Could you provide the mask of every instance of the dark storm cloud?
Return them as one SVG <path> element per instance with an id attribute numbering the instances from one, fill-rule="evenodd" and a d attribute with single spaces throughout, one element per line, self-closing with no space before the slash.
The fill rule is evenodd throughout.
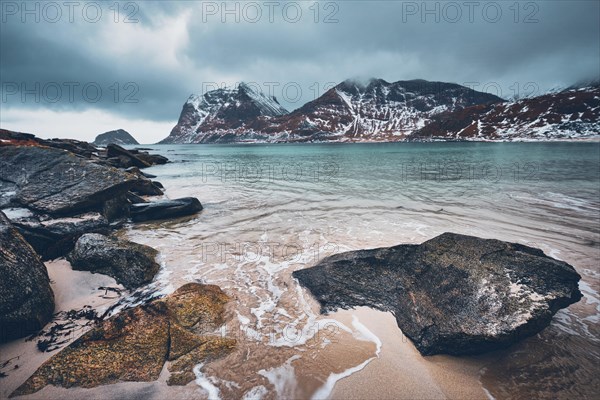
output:
<path id="1" fill-rule="evenodd" d="M 274 9 L 271 22 L 267 3 L 255 2 L 263 15 L 253 24 L 254 10 L 246 8 L 246 14 L 224 13 L 222 2 L 165 2 L 134 2 L 135 8 L 122 1 L 117 23 L 110 2 L 103 4 L 102 20 L 91 22 L 76 11 L 74 21 L 69 21 L 66 15 L 56 23 L 31 21 L 22 24 L 20 11 L 14 15 L 3 3 L 0 48 L 3 110 L 48 108 L 55 110 L 103 109 L 115 114 L 156 121 L 175 121 L 186 97 L 214 84 L 232 84 L 241 80 L 256 82 L 260 85 L 278 83 L 273 93 L 290 110 L 322 93 L 327 84 L 351 77 L 380 77 L 391 81 L 418 78 L 484 85 L 498 83 L 505 98 L 511 95 L 509 87 L 533 82 L 543 91 L 557 85 L 569 85 L 583 79 L 598 78 L 600 58 L 599 3 L 595 1 L 520 2 L 490 2 L 440 2 L 361 1 L 341 2 L 301 2 L 302 18 L 293 23 L 294 9 L 288 8 L 289 14 L 283 14 L 284 2 Z M 78 82 L 73 101 L 68 98 L 67 87 L 58 102 L 49 102 L 43 92 L 39 103 L 30 95 L 12 94 L 16 86 L 24 85 L 31 90 L 37 82 L 43 88 L 52 83 L 62 85 L 66 82 Z M 80 89 L 92 81 L 103 90 L 101 99 L 86 98 Z M 248 3 L 227 4 L 229 10 L 242 10 Z M 138 23 L 123 23 L 128 14 Z M 336 23 L 323 23 L 328 14 Z M 302 91 L 297 97 L 294 91 L 298 86 Z M 45 95 L 54 96 L 51 86 Z M 315 9 L 320 12 L 315 23 Z"/>

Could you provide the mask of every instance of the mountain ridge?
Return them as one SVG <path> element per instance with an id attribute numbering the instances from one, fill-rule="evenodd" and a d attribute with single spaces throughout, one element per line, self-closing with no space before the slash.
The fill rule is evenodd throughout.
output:
<path id="1" fill-rule="evenodd" d="M 169 136 L 159 143 L 271 143 L 294 142 L 377 142 L 431 140 L 519 140 L 522 134 L 529 140 L 574 137 L 566 132 L 572 129 L 577 138 L 597 135 L 600 129 L 593 119 L 600 119 L 600 109 L 597 105 L 597 88 L 573 89 L 510 101 L 454 83 L 417 79 L 392 82 L 376 78 L 366 80 L 346 79 L 317 98 L 290 112 L 280 105 L 275 97 L 265 95 L 242 82 L 237 88 L 226 88 L 210 91 L 201 96 L 191 95 L 184 105 L 179 120 Z M 480 131 L 468 127 L 485 115 L 484 128 Z M 570 110 L 577 110 L 578 114 L 569 125 L 565 119 Z M 520 105 L 527 103 L 524 116 L 519 117 Z M 532 118 L 537 115 L 548 117 L 537 122 Z M 531 132 L 534 127 L 545 135 L 535 135 Z M 572 96 L 573 90 L 587 93 Z M 579 105 L 569 106 L 571 100 Z M 504 135 L 500 130 L 511 130 Z M 559 132 L 553 135 L 553 129 Z"/>

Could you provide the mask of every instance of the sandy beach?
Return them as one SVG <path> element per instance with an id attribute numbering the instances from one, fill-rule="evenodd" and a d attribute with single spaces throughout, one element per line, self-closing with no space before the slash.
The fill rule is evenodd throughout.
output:
<path id="1" fill-rule="evenodd" d="M 112 287 L 124 289 L 112 278 L 105 275 L 73 270 L 68 262 L 63 259 L 45 262 L 51 282 L 51 286 L 54 292 L 56 305 L 55 313 L 72 310 L 78 310 L 88 305 L 101 312 L 116 302 L 118 298 L 109 292 L 109 296 L 104 296 L 106 290 L 98 290 L 99 287 Z M 37 347 L 38 338 L 28 341 L 26 337 L 4 344 L 0 345 L 0 362 L 12 360 L 3 370 L 8 376 L 0 380 L 0 398 L 6 398 L 33 373 L 45 361 L 57 352 L 40 352 Z M 89 328 L 83 328 L 64 338 L 68 344 L 85 332 Z M 46 328 L 52 325 L 51 321 Z M 17 370 L 13 367 L 18 364 Z"/>
<path id="2" fill-rule="evenodd" d="M 474 362 L 455 357 L 441 356 L 425 357 L 421 356 L 409 339 L 404 336 L 398 327 L 392 314 L 363 307 L 357 309 L 335 312 L 335 318 L 345 323 L 355 317 L 371 332 L 381 340 L 381 353 L 369 362 L 365 368 L 348 378 L 339 380 L 331 394 L 331 399 L 364 399 L 368 398 L 387 399 L 442 399 L 449 398 L 472 399 L 481 399 L 487 397 L 479 381 L 479 371 L 481 367 Z"/>

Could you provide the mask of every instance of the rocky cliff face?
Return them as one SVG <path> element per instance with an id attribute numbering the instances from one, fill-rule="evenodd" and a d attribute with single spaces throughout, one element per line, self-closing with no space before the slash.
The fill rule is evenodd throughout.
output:
<path id="1" fill-rule="evenodd" d="M 445 112 L 434 117 L 431 123 L 411 135 L 411 140 L 515 140 L 519 141 L 536 140 L 573 139 L 598 136 L 600 132 L 600 86 L 596 85 L 582 88 L 571 89 L 508 103 L 475 106 L 452 112 Z"/>
<path id="2" fill-rule="evenodd" d="M 122 129 L 106 132 L 97 136 L 92 144 L 99 146 L 106 146 L 110 144 L 125 145 L 137 145 L 139 144 L 134 137 L 126 131 Z"/>
<path id="3" fill-rule="evenodd" d="M 287 110 L 280 105 L 275 97 L 268 96 L 254 89 L 247 84 L 241 83 L 236 89 L 219 89 L 208 92 L 202 96 L 191 95 L 184 105 L 178 122 L 169 136 L 160 143 L 183 143 L 236 142 L 236 135 L 246 132 L 255 132 L 271 118 L 287 114 Z"/>

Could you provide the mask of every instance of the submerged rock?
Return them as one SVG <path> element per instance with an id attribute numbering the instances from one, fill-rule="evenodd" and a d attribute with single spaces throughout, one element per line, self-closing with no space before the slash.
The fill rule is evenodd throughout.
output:
<path id="1" fill-rule="evenodd" d="M 52 317 L 54 310 L 54 295 L 50 286 L 50 280 L 45 266 L 30 246 L 12 225 L 4 213 L 0 212 L 0 342 L 6 341 L 28 335 L 41 329 Z"/>
<path id="2" fill-rule="evenodd" d="M 203 326 L 214 326 L 222 322 L 226 302 L 230 299 L 216 286 L 191 283 L 185 285 L 166 298 L 127 310 L 102 322 L 46 362 L 23 384 L 10 397 L 31 394 L 50 384 L 67 388 L 77 386 L 87 388 L 124 381 L 152 381 L 158 379 L 166 360 L 173 360 L 170 384 L 187 384 L 194 379 L 192 368 L 200 362 L 205 362 L 229 353 L 235 347 L 235 340 L 208 335 Z M 180 325 L 184 320 L 187 325 Z"/>
<path id="3" fill-rule="evenodd" d="M 81 236 L 77 241 L 72 252 L 67 257 L 75 270 L 83 270 L 108 275 L 115 278 L 118 282 L 128 288 L 136 288 L 151 281 L 161 267 L 156 261 L 157 251 L 151 247 L 124 240 L 115 240 L 101 234 L 89 233 Z"/>
<path id="4" fill-rule="evenodd" d="M 130 216 L 133 221 L 143 221 L 165 219 L 191 215 L 201 211 L 203 208 L 199 200 L 192 197 L 146 203 L 132 204 L 130 210 Z"/>
<path id="5" fill-rule="evenodd" d="M 321 304 L 323 312 L 360 306 L 367 306 L 394 313 L 399 327 L 414 343 L 418 350 L 425 355 L 444 353 L 457 355 L 479 353 L 507 346 L 525 337 L 538 333 L 550 323 L 552 317 L 558 310 L 578 301 L 582 296 L 578 288 L 580 277 L 571 265 L 546 256 L 541 250 L 518 244 L 449 233 L 445 233 L 420 245 L 401 245 L 393 247 L 349 252 L 328 257 L 312 268 L 296 271 L 292 275 L 308 288 Z"/>

